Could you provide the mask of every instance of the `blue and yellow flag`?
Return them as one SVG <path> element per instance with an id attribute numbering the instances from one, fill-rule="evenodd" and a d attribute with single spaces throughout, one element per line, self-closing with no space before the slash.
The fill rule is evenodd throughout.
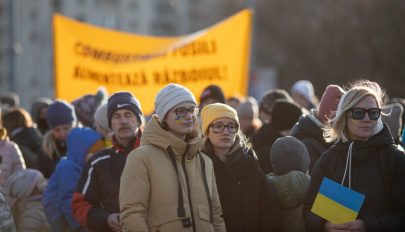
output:
<path id="1" fill-rule="evenodd" d="M 318 193 L 314 203 L 311 210 L 312 212 L 334 224 L 340 224 L 352 221 L 354 221 L 357 217 L 365 198 L 365 195 L 350 189 L 328 178 L 324 177 Z"/>

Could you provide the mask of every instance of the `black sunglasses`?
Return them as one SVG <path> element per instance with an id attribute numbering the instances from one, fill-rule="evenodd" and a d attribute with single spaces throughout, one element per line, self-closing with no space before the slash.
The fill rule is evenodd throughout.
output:
<path id="1" fill-rule="evenodd" d="M 351 118 L 355 120 L 362 120 L 364 117 L 366 113 L 367 113 L 370 120 L 376 120 L 380 117 L 381 113 L 381 109 L 375 108 L 366 109 L 360 108 L 352 108 L 351 110 L 350 108 L 351 114 Z"/>

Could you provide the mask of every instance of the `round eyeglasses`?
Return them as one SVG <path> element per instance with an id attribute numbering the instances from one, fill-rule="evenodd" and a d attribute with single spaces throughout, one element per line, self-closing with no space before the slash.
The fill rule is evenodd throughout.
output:
<path id="1" fill-rule="evenodd" d="M 350 110 L 351 114 L 351 118 L 355 120 L 362 120 L 365 116 L 366 112 L 367 113 L 370 120 L 376 120 L 380 117 L 381 113 L 381 109 L 377 108 L 363 109 L 365 108 L 353 108 L 351 109 Z"/>
<path id="2" fill-rule="evenodd" d="M 238 127 L 235 123 L 225 124 L 219 123 L 215 123 L 210 126 L 212 129 L 214 133 L 222 133 L 226 127 L 228 131 L 230 133 L 236 133 L 238 129 Z"/>

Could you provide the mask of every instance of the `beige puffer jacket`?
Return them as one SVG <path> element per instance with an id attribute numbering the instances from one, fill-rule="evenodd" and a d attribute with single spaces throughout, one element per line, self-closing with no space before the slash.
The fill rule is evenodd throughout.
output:
<path id="1" fill-rule="evenodd" d="M 158 231 L 162 232 L 171 231 L 193 231 L 194 226 L 196 232 L 226 231 L 223 218 L 221 217 L 222 211 L 218 194 L 212 162 L 206 155 L 200 152 L 202 141 L 196 138 L 187 143 L 181 140 L 168 131 L 162 129 L 154 116 L 146 126 L 141 141 L 141 146 L 129 154 L 121 179 L 119 202 L 121 213 L 121 223 L 123 231 Z M 185 212 L 185 217 L 180 217 L 178 213 L 179 201 L 179 181 L 181 182 Z M 204 159 L 205 167 L 205 175 L 212 207 L 211 213 L 206 190 L 204 186 L 200 156 Z M 169 156 L 168 147 L 171 147 L 177 164 L 178 175 Z M 187 228 L 183 226 L 183 218 L 194 218 L 194 225 Z M 210 214 L 214 218 L 210 223 Z M 188 152 L 183 155 L 188 148 Z"/>

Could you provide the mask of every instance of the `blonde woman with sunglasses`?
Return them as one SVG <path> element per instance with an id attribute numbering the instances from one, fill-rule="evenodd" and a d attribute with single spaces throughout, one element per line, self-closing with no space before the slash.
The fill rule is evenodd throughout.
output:
<path id="1" fill-rule="evenodd" d="M 383 105 L 383 92 L 377 83 L 369 81 L 358 81 L 343 95 L 339 103 L 335 117 L 330 121 L 330 125 L 325 128 L 324 136 L 327 142 L 335 143 L 330 149 L 323 153 L 322 157 L 318 160 L 314 168 L 304 208 L 304 213 L 308 231 L 405 231 L 405 155 L 395 144 L 387 126 L 381 122 L 381 109 Z M 356 220 L 341 224 L 333 224 L 310 212 L 324 176 L 366 196 Z"/>

